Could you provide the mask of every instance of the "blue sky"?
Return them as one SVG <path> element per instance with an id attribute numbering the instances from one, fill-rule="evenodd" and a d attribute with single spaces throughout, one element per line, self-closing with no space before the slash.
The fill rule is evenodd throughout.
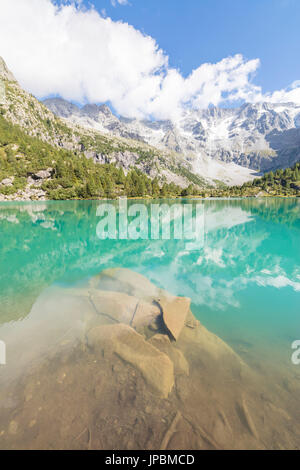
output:
<path id="1" fill-rule="evenodd" d="M 179 119 L 185 108 L 200 109 L 211 105 L 220 106 L 235 106 L 245 102 L 266 102 L 278 103 L 293 102 L 300 106 L 300 0 L 92 0 L 1 0 L 0 31 L 0 52 L 22 86 L 39 98 L 56 95 L 81 104 L 89 102 L 109 103 L 116 112 L 129 117 L 165 119 Z"/>
<path id="2" fill-rule="evenodd" d="M 110 0 L 94 0 L 94 5 L 100 12 L 104 7 L 106 12 L 112 19 L 125 21 L 156 39 L 160 47 L 165 50 L 169 57 L 171 66 L 178 67 L 185 76 L 204 62 L 216 62 L 227 56 L 241 53 L 249 59 L 260 58 L 261 66 L 257 74 L 256 83 L 260 84 L 264 90 L 272 91 L 285 87 L 300 77 L 300 0 L 136 0 L 129 0 L 130 4 L 126 6 L 118 5 L 113 7 Z"/>

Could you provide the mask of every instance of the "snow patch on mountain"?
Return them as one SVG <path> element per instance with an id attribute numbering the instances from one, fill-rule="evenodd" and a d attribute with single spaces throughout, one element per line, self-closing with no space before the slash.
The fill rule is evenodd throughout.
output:
<path id="1" fill-rule="evenodd" d="M 185 110 L 180 118 L 176 122 L 166 121 L 154 121 L 124 118 L 115 116 L 107 105 L 101 105 L 89 104 L 81 108 L 60 98 L 44 100 L 44 104 L 54 113 L 74 123 L 106 133 L 121 137 L 142 141 L 158 148 L 179 154 L 192 165 L 194 172 L 212 181 L 218 179 L 228 184 L 240 184 L 253 178 L 256 171 L 262 172 L 281 167 L 289 166 L 300 158 L 300 135 L 297 131 L 300 126 L 300 106 L 293 103 L 274 104 L 270 103 L 245 104 L 237 108 L 222 108 L 212 107 L 202 110 Z M 284 145 L 279 145 L 281 134 Z"/>

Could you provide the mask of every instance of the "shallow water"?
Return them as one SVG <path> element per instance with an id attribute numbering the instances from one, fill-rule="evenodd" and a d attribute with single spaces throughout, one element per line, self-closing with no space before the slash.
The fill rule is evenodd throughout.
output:
<path id="1" fill-rule="evenodd" d="M 177 295 L 191 298 L 191 311 L 203 325 L 222 339 L 256 372 L 275 389 L 280 384 L 287 384 L 297 410 L 300 366 L 292 364 L 292 343 L 300 338 L 300 201 L 296 199 L 277 199 L 214 200 L 199 201 L 204 207 L 205 233 L 204 246 L 197 250 L 188 250 L 185 240 L 100 240 L 95 233 L 99 218 L 96 214 L 98 201 L 62 202 L 0 203 L 0 339 L 7 344 L 7 364 L 0 366 L 0 384 L 3 390 L 13 380 L 17 385 L 26 372 L 26 367 L 45 359 L 54 350 L 59 338 L 60 345 L 66 337 L 80 338 L 82 321 L 80 316 L 69 317 L 61 312 L 80 311 L 80 300 L 61 299 L 58 293 L 62 289 L 80 289 L 92 277 L 107 268 L 118 267 L 128 268 L 144 275 L 157 286 Z M 14 391 L 9 398 L 2 397 L 2 406 L 10 411 L 9 420 L 14 415 Z M 282 410 L 286 410 L 288 405 L 282 402 Z M 70 323 L 76 331 L 70 332 Z"/>

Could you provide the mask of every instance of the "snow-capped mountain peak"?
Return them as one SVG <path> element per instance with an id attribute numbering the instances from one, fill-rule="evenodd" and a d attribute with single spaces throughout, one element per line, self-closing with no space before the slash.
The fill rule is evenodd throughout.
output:
<path id="1" fill-rule="evenodd" d="M 88 104 L 81 108 L 58 98 L 45 100 L 44 104 L 54 113 L 75 123 L 118 136 L 142 141 L 162 149 L 167 149 L 181 155 L 191 163 L 196 174 L 202 172 L 202 176 L 213 177 L 217 180 L 218 167 L 226 174 L 233 171 L 233 164 L 238 165 L 241 174 L 248 173 L 241 178 L 249 179 L 250 175 L 249 169 L 262 172 L 281 167 L 289 166 L 300 159 L 300 106 L 293 103 L 284 103 L 280 104 L 266 103 L 245 104 L 236 108 L 223 108 L 211 107 L 201 110 L 185 110 L 178 122 L 130 119 L 125 117 L 117 117 L 107 105 Z M 223 182 L 227 178 L 223 176 Z"/>

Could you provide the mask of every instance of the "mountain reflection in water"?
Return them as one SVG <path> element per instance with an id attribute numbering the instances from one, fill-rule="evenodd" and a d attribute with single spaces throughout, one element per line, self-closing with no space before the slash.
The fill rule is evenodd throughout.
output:
<path id="1" fill-rule="evenodd" d="M 87 399 L 90 392 L 97 397 L 91 409 L 82 404 L 86 419 L 77 421 L 75 396 L 71 396 L 61 440 L 52 443 L 53 448 L 107 448 L 111 445 L 121 448 L 152 448 L 163 443 L 163 436 L 175 419 L 179 436 L 190 435 L 193 448 L 227 448 L 232 446 L 242 421 L 245 434 L 236 446 L 259 448 L 267 446 L 294 448 L 300 443 L 298 423 L 299 369 L 291 363 L 291 343 L 300 338 L 299 310 L 300 290 L 300 252 L 299 243 L 300 225 L 299 200 L 290 199 L 203 200 L 205 219 L 205 244 L 199 251 L 188 251 L 184 240 L 99 240 L 96 235 L 98 201 L 83 201 L 32 203 L 0 203 L 0 339 L 7 343 L 7 366 L 1 366 L 0 375 L 2 414 L 0 411 L 0 448 L 2 427 L 6 448 L 17 446 L 45 446 L 46 429 L 33 414 L 33 406 L 46 407 L 48 413 L 58 412 L 66 399 L 52 390 L 51 379 L 61 383 L 65 394 L 71 393 L 63 374 L 79 387 L 82 399 Z M 151 393 L 131 369 L 123 369 L 122 361 L 99 365 L 103 375 L 115 385 L 116 389 L 129 380 L 129 395 L 122 398 L 132 409 L 127 416 L 117 417 L 116 430 L 110 416 L 96 418 L 97 403 L 103 403 L 120 414 L 121 397 L 110 402 L 107 386 L 94 383 L 97 355 L 85 349 L 87 328 L 94 317 L 93 307 L 87 300 L 86 290 L 92 278 L 103 270 L 117 267 L 128 268 L 143 275 L 156 286 L 176 296 L 191 298 L 191 310 L 199 322 L 222 339 L 216 340 L 223 357 L 219 369 L 216 353 L 209 349 L 213 336 L 207 331 L 200 347 L 199 340 L 185 332 L 178 347 L 189 363 L 189 375 L 175 373 L 175 390 L 179 401 L 156 399 L 157 408 L 150 408 L 150 417 L 141 414 L 142 407 L 149 407 Z M 139 419 L 140 441 L 122 438 L 134 419 Z M 201 431 L 194 435 L 190 430 L 190 413 L 196 413 Z M 158 429 L 158 408 L 166 405 L 165 425 Z M 30 429 L 31 441 L 22 441 L 20 427 L 28 425 Z M 115 429 L 107 442 L 97 428 L 100 422 L 103 429 Z M 47 403 L 43 403 L 34 383 L 41 380 Z M 214 402 L 220 400 L 218 386 L 225 397 L 217 411 L 219 418 L 213 413 Z M 270 422 L 261 436 L 259 430 L 267 416 Z M 171 449 L 181 445 L 175 438 L 167 444 Z M 70 434 L 72 420 L 80 438 Z M 272 444 L 271 434 L 272 426 L 279 428 Z M 150 440 L 153 432 L 159 433 L 161 441 Z M 112 366 L 119 371 L 117 377 L 109 375 Z M 231 412 L 239 422 L 227 422 Z M 49 399 L 52 392 L 56 395 L 57 405 Z M 92 390 L 82 388 L 90 379 Z M 199 401 L 197 410 L 189 402 Z M 11 418 L 19 413 L 19 422 Z"/>

